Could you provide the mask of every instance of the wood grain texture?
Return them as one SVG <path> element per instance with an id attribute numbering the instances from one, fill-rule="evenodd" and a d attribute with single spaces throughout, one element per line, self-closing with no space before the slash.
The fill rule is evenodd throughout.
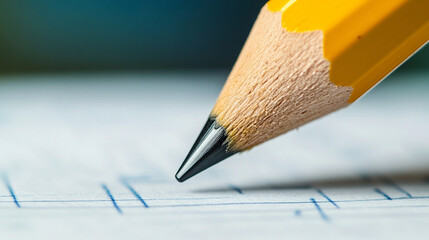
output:
<path id="1" fill-rule="evenodd" d="M 330 81 L 329 77 L 330 63 L 323 57 L 323 33 L 319 31 L 296 33 L 289 32 L 282 28 L 282 17 L 280 12 L 271 12 L 264 6 L 234 67 L 212 111 L 212 116 L 216 117 L 217 122 L 225 128 L 228 136 L 229 148 L 235 151 L 243 151 L 311 121 L 348 105 L 348 100 L 352 91 L 351 87 L 337 86 Z"/>

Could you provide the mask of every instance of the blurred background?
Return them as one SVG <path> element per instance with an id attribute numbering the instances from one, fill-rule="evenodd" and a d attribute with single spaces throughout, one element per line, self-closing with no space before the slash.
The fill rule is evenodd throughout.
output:
<path id="1" fill-rule="evenodd" d="M 152 1 L 138 0 L 75 0 L 69 1 L 47 0 L 0 0 L 0 74 L 46 72 L 138 71 L 157 70 L 223 70 L 230 69 L 236 59 L 258 13 L 267 0 L 189 0 L 185 1 L 169 0 Z M 429 69 L 429 47 L 428 45 L 401 67 L 400 71 Z"/>

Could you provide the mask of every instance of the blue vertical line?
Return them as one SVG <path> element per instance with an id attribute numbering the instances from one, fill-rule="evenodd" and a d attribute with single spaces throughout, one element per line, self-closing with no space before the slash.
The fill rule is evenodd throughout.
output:
<path id="1" fill-rule="evenodd" d="M 122 211 L 117 204 L 116 201 L 111 193 L 109 189 L 105 184 L 101 184 L 101 186 L 104 190 L 110 199 L 114 207 L 118 212 L 118 213 L 122 214 L 123 213 Z"/>
<path id="2" fill-rule="evenodd" d="M 21 208 L 21 206 L 17 199 L 17 198 L 11 185 L 6 175 L 4 173 L 3 176 L 3 180 L 6 186 L 7 187 L 10 194 L 13 199 L 14 202 L 18 208 Z"/>
<path id="3" fill-rule="evenodd" d="M 320 216 L 321 216 L 323 220 L 327 221 L 331 220 L 330 219 L 324 212 L 317 202 L 314 198 L 310 198 L 310 200 L 314 205 L 320 214 Z"/>
<path id="4" fill-rule="evenodd" d="M 326 199 L 333 205 L 337 208 L 339 209 L 340 207 L 330 198 L 320 189 L 317 189 L 317 192 L 320 194 Z"/>
<path id="5" fill-rule="evenodd" d="M 385 197 L 387 200 L 392 200 L 392 198 L 384 192 L 379 189 L 380 188 L 375 188 L 374 191 Z"/>
<path id="6" fill-rule="evenodd" d="M 385 183 L 391 186 L 397 190 L 398 191 L 406 195 L 407 197 L 412 198 L 412 196 L 409 192 L 405 190 L 397 184 L 388 178 L 384 177 L 385 178 L 382 178 Z"/>
<path id="7" fill-rule="evenodd" d="M 145 208 L 149 208 L 149 206 L 146 202 L 136 190 L 129 184 L 125 181 L 122 181 L 122 184 L 129 189 L 132 194 L 142 203 Z"/>
<path id="8" fill-rule="evenodd" d="M 243 193 L 242 189 L 237 186 L 231 184 L 230 186 L 229 184 L 229 188 L 235 191 L 239 194 L 243 194 Z"/>

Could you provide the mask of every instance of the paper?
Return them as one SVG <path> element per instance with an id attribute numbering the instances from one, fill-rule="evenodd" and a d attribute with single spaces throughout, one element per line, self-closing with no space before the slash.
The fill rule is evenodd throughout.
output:
<path id="1" fill-rule="evenodd" d="M 0 187 L 0 239 L 401 239 L 406 238 L 427 239 L 429 219 L 429 118 L 426 74 L 399 74 L 392 77 L 358 102 L 347 108 L 223 162 L 184 183 L 175 182 L 174 175 L 205 121 L 225 78 L 225 73 L 173 74 L 105 75 L 4 76 L 0 82 L 0 168 L 3 174 Z"/>

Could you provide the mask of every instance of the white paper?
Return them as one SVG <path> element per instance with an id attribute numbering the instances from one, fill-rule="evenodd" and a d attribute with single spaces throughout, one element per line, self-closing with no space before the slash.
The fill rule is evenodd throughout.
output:
<path id="1" fill-rule="evenodd" d="M 428 74 L 399 74 L 390 78 L 361 100 L 349 107 L 241 154 L 234 156 L 184 183 L 175 182 L 174 175 L 206 120 L 226 77 L 224 73 L 173 73 L 169 74 L 58 75 L 42 76 L 2 76 L 0 84 L 0 169 L 3 175 L 0 188 L 0 239 L 405 239 L 427 239 L 429 219 L 429 96 L 426 91 L 429 87 Z"/>

